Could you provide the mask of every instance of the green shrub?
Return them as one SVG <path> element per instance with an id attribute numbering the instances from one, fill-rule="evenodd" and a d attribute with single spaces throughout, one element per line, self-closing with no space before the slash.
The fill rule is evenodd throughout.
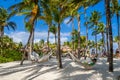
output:
<path id="1" fill-rule="evenodd" d="M 13 61 L 21 60 L 22 56 L 22 53 L 18 52 L 20 51 L 9 49 L 2 49 L 2 54 L 0 54 L 0 63 L 8 62 Z"/>
<path id="2" fill-rule="evenodd" d="M 0 63 L 10 62 L 14 60 L 10 58 L 1 57 L 0 55 Z"/>
<path id="3" fill-rule="evenodd" d="M 11 51 L 8 50 L 5 57 L 8 58 L 10 58 L 14 60 L 14 61 L 19 60 L 21 60 L 22 55 L 23 54 L 15 50 L 9 50 Z"/>

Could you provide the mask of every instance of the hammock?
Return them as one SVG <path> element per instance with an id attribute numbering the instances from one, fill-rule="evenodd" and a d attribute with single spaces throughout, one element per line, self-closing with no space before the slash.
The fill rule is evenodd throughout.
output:
<path id="1" fill-rule="evenodd" d="M 97 61 L 93 62 L 89 62 L 91 63 L 86 62 L 82 62 L 84 63 L 80 62 L 80 60 L 76 58 L 73 54 L 69 52 L 69 54 L 74 62 L 78 63 L 79 64 L 85 68 L 86 69 L 92 69 L 96 62 Z"/>
<path id="2" fill-rule="evenodd" d="M 52 56 L 52 52 L 50 52 L 42 57 L 40 59 L 39 56 L 37 53 L 33 52 L 34 53 L 30 54 L 30 60 L 34 62 L 39 62 L 37 63 L 45 62 L 49 60 L 50 56 Z"/>
<path id="3" fill-rule="evenodd" d="M 52 57 L 52 51 L 50 52 L 46 55 L 45 55 L 38 60 L 39 63 L 48 61 L 50 57 L 51 55 Z"/>

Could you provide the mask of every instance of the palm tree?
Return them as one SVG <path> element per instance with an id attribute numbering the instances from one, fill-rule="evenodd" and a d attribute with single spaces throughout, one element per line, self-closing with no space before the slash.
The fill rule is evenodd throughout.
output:
<path id="1" fill-rule="evenodd" d="M 80 57 L 80 42 L 81 44 L 80 39 L 80 14 L 77 12 L 78 10 L 81 6 L 81 2 L 76 5 L 76 2 L 75 4 L 76 6 L 74 7 L 77 7 L 75 10 L 73 8 L 71 12 L 72 18 L 76 17 L 77 17 L 78 23 L 78 32 L 77 30 L 78 38 L 78 60 Z M 79 5 L 80 6 L 78 6 L 78 5 Z M 75 17 L 73 17 L 73 16 L 74 16 Z M 73 36 L 74 36 L 74 35 L 73 34 Z"/>
<path id="2" fill-rule="evenodd" d="M 54 34 L 55 36 L 55 44 L 57 44 L 57 26 L 56 28 L 55 24 L 51 27 L 50 28 L 50 32 Z"/>
<path id="3" fill-rule="evenodd" d="M 71 31 L 72 39 L 72 48 L 74 51 L 74 19 L 72 19 L 72 33 Z"/>
<path id="4" fill-rule="evenodd" d="M 103 42 L 104 43 L 103 39 L 100 39 L 98 42 L 98 46 L 99 52 L 101 50 L 102 52 L 103 49 L 103 44 L 104 46 Z"/>
<path id="5" fill-rule="evenodd" d="M 69 41 L 65 41 L 67 42 L 64 42 L 64 46 L 70 46 L 70 42 Z"/>
<path id="6" fill-rule="evenodd" d="M 73 29 L 71 33 L 72 37 L 71 36 L 72 44 L 72 48 L 74 51 L 74 43 L 75 39 L 74 41 L 75 37 L 74 37 L 76 33 L 75 34 L 75 29 Z"/>
<path id="7" fill-rule="evenodd" d="M 16 28 L 16 24 L 13 22 L 8 20 L 10 19 L 9 14 L 6 9 L 0 7 L 0 36 L 1 38 L 4 34 L 4 28 L 7 27 L 9 31 L 9 28 L 12 28 L 14 31 Z"/>
<path id="8" fill-rule="evenodd" d="M 35 25 L 34 27 L 36 20 L 37 22 L 37 18 L 40 16 L 41 12 L 40 9 L 41 11 L 40 7 L 40 3 L 42 3 L 38 0 L 28 0 L 30 1 L 26 0 L 23 0 L 23 1 L 19 3 L 14 5 L 9 8 L 12 12 L 11 11 L 11 16 L 17 14 L 22 15 L 26 15 L 25 19 L 27 19 L 27 21 L 25 21 L 27 30 L 30 32 L 29 38 L 27 44 L 25 46 L 25 50 L 28 46 L 29 43 L 30 45 L 30 49 L 29 47 L 30 51 L 30 54 L 29 55 L 32 53 L 33 49 L 34 31 Z M 22 65 L 25 58 L 24 59 L 25 54 L 24 52 L 22 59 L 21 64 Z"/>
<path id="9" fill-rule="evenodd" d="M 76 11 L 79 9 L 75 9 L 77 10 L 72 13 L 72 17 L 73 18 L 73 16 L 76 16 L 78 21 L 78 32 L 77 30 L 78 38 L 78 60 L 80 57 L 80 42 L 81 44 L 80 39 L 80 14 Z M 74 26 L 75 25 L 71 26 L 74 27 Z M 72 28 L 73 30 L 75 29 L 73 28 Z M 74 38 L 74 33 L 73 36 Z M 73 19 L 72 19 L 72 20 L 73 20 Z"/>
<path id="10" fill-rule="evenodd" d="M 58 24 L 58 54 L 59 64 L 59 68 L 62 68 L 61 60 L 61 56 L 60 58 L 61 55 L 60 48 L 60 25 L 61 23 L 66 17 L 71 16 L 70 13 L 72 14 L 74 11 L 78 10 L 79 7 L 81 3 L 80 3 L 76 5 L 76 2 L 74 0 L 70 1 L 66 0 L 62 1 L 57 0 L 59 1 L 54 2 L 56 3 L 54 5 L 52 1 L 51 0 L 52 4 L 52 9 L 54 21 L 55 22 Z M 74 9 L 72 8 L 75 7 Z"/>
<path id="11" fill-rule="evenodd" d="M 100 12 L 94 11 L 91 13 L 90 21 L 89 24 L 90 24 L 90 28 L 93 28 L 93 30 L 97 30 L 97 28 L 99 21 L 101 17 Z M 97 52 L 97 34 L 95 34 L 95 38 L 96 46 L 96 54 Z M 95 32 L 94 31 L 94 33 L 95 33 Z"/>
<path id="12" fill-rule="evenodd" d="M 82 6 L 83 5 L 85 7 L 87 6 L 82 4 L 84 4 L 87 2 L 90 3 L 87 1 L 79 1 L 73 0 L 71 4 L 72 7 L 75 6 L 75 8 L 71 10 L 72 15 L 73 17 L 73 12 L 75 14 L 75 13 L 77 13 L 77 15 L 78 25 L 78 58 L 80 58 L 80 42 L 81 44 L 80 39 L 80 14 L 78 13 L 77 12 L 77 10 L 79 10 Z M 91 0 L 92 4 L 91 2 L 92 5 L 98 2 L 100 0 L 93 1 Z M 74 16 L 75 16 L 75 15 L 74 15 Z"/>
<path id="13" fill-rule="evenodd" d="M 74 29 L 75 31 L 74 26 L 74 17 L 72 15 L 72 18 L 66 23 L 70 23 L 68 22 L 72 21 L 72 32 L 71 30 L 72 40 L 71 38 L 72 42 L 72 48 L 74 51 Z"/>
<path id="14" fill-rule="evenodd" d="M 108 45 L 110 45 L 110 49 L 108 50 L 110 50 L 108 56 L 109 54 L 109 60 L 108 58 L 109 62 L 109 71 L 112 72 L 113 72 L 113 42 L 112 29 L 111 22 L 111 18 L 110 5 L 110 0 L 105 0 L 105 4 L 106 12 L 106 28 L 108 29 L 107 33 L 109 34 L 109 40 L 110 44 Z"/>
<path id="15" fill-rule="evenodd" d="M 42 19 L 47 23 L 48 27 L 48 35 L 47 40 L 48 50 L 49 48 L 49 38 L 50 32 L 50 28 L 52 25 L 52 17 L 53 19 L 52 14 L 49 8 L 50 4 L 49 5 L 49 0 L 46 0 L 42 2 L 41 5 L 43 7 L 43 11 L 44 15 L 43 15 L 38 18 Z"/>
<path id="16" fill-rule="evenodd" d="M 88 20 L 87 16 L 86 11 L 88 7 L 93 6 L 100 2 L 100 0 L 85 0 L 84 2 L 83 0 L 84 13 L 85 22 L 86 32 L 86 52 L 87 54 L 88 44 L 88 21 L 87 18 Z"/>
<path id="17" fill-rule="evenodd" d="M 44 46 L 44 41 L 45 43 L 44 39 L 41 39 L 40 42 L 39 42 L 42 47 Z"/>
<path id="18" fill-rule="evenodd" d="M 58 29 L 58 41 L 57 45 L 58 51 L 58 64 L 59 68 L 62 68 L 61 56 L 60 47 L 61 43 L 60 45 L 60 32 L 61 22 L 66 18 L 64 17 L 68 17 L 68 14 L 65 13 L 67 13 L 66 10 L 68 9 L 67 6 L 68 1 L 66 0 L 64 1 L 54 1 L 56 2 L 52 1 L 50 1 L 51 5 L 50 8 L 52 12 L 54 22 L 57 23 Z M 53 5 L 53 2 L 55 3 Z"/>
<path id="19" fill-rule="evenodd" d="M 98 25 L 98 30 L 97 28 L 98 33 L 101 33 L 102 37 L 103 44 L 103 48 L 102 49 L 106 50 L 105 45 L 105 38 L 104 33 L 107 33 L 105 31 L 105 27 L 104 23 L 100 22 Z"/>
<path id="20" fill-rule="evenodd" d="M 77 11 L 82 7 L 82 5 L 86 3 L 86 2 L 90 3 L 87 1 L 79 1 L 73 0 L 71 4 L 70 4 L 72 7 L 75 6 L 75 8 L 71 10 L 71 12 L 72 14 Z M 78 58 L 80 58 L 80 14 L 78 12 L 77 16 L 78 22 Z M 93 3 L 91 3 L 92 5 L 97 3 L 99 0 L 94 1 L 91 0 L 89 1 Z M 83 6 L 86 7 L 86 6 L 87 5 Z M 74 16 L 75 16 L 76 15 L 74 15 Z M 73 16 L 73 15 L 72 15 L 72 16 Z"/>
<path id="21" fill-rule="evenodd" d="M 118 31 L 118 37 L 119 41 L 118 42 L 118 47 L 120 51 L 120 28 L 119 19 L 120 13 L 119 15 L 120 9 L 120 7 L 119 0 L 112 0 L 111 12 L 114 14 L 115 12 L 117 21 Z"/>
<path id="22" fill-rule="evenodd" d="M 80 59 L 80 17 L 79 13 L 77 17 L 78 21 L 78 59 Z"/>
<path id="23" fill-rule="evenodd" d="M 95 48 L 96 46 L 95 47 L 95 42 L 90 40 L 89 39 L 88 44 L 90 48 L 91 50 L 91 48 Z"/>
<path id="24" fill-rule="evenodd" d="M 75 28 L 71 33 L 72 35 L 72 39 L 71 37 L 73 48 L 72 46 L 73 50 L 76 50 L 77 47 L 75 46 L 79 46 L 75 44 L 78 44 L 78 32 Z"/>

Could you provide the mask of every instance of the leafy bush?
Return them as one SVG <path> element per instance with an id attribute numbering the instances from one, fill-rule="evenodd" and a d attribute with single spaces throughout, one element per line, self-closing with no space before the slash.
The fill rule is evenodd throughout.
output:
<path id="1" fill-rule="evenodd" d="M 21 60 L 22 54 L 20 51 L 17 51 L 21 48 L 20 44 L 14 43 L 12 39 L 7 36 L 3 36 L 5 37 L 0 38 L 0 63 L 8 62 L 13 61 Z"/>
<path id="2" fill-rule="evenodd" d="M 14 61 L 21 60 L 22 54 L 23 53 L 18 52 L 20 51 L 7 49 L 2 49 L 2 54 L 0 56 L 0 63 Z"/>
<path id="3" fill-rule="evenodd" d="M 14 60 L 10 58 L 7 58 L 0 56 L 0 63 L 10 62 Z"/>
<path id="4" fill-rule="evenodd" d="M 6 56 L 4 57 L 9 58 L 10 58 L 14 60 L 14 61 L 19 60 L 21 60 L 22 53 L 19 52 L 15 50 L 7 50 Z"/>

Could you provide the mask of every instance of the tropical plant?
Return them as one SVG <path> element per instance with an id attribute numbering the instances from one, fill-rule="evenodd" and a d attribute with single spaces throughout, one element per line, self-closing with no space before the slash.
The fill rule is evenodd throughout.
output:
<path id="1" fill-rule="evenodd" d="M 55 44 L 57 44 L 57 27 L 55 25 L 54 23 L 54 25 L 50 27 L 49 31 L 54 34 L 55 38 Z"/>
<path id="2" fill-rule="evenodd" d="M 105 45 L 105 38 L 104 33 L 106 33 L 105 27 L 104 23 L 100 22 L 98 25 L 98 27 L 97 32 L 100 33 L 101 33 L 102 37 L 103 44 L 103 48 L 102 49 L 106 50 Z"/>
<path id="3" fill-rule="evenodd" d="M 109 54 L 108 54 L 108 60 L 109 60 L 109 70 L 110 72 L 113 72 L 113 36 L 112 36 L 112 26 L 111 26 L 111 12 L 110 12 L 110 0 L 105 0 L 105 8 L 106 8 L 106 29 L 107 29 L 107 34 L 109 34 L 109 41 L 111 41 L 109 42 L 110 44 L 109 44 L 110 46 L 109 46 Z M 108 35 L 107 36 L 108 36 Z"/>
<path id="4" fill-rule="evenodd" d="M 62 68 L 61 56 L 60 47 L 60 26 L 61 22 L 65 19 L 66 15 L 65 13 L 66 7 L 64 6 L 67 6 L 63 4 L 67 4 L 66 1 L 66 0 L 64 2 L 60 1 L 55 1 L 55 2 L 51 0 L 50 3 L 51 4 L 50 8 L 52 12 L 54 22 L 57 23 L 58 29 L 58 41 L 57 45 L 59 46 L 57 46 L 58 50 L 57 48 L 58 52 L 57 50 L 58 56 L 58 64 L 59 68 Z M 53 3 L 54 3 L 54 4 L 53 5 Z"/>
<path id="5" fill-rule="evenodd" d="M 112 4 L 111 7 L 111 12 L 114 14 L 116 14 L 117 23 L 118 29 L 117 27 L 118 31 L 118 40 L 119 38 L 118 45 L 119 50 L 120 48 L 120 26 L 119 22 L 120 10 L 120 5 L 119 0 L 110 0 L 112 1 L 111 4 Z"/>
<path id="6" fill-rule="evenodd" d="M 75 35 L 74 36 L 73 35 L 71 39 L 74 39 L 71 41 L 74 41 L 74 49 L 75 51 L 78 47 L 78 32 L 75 28 L 74 31 L 71 33 Z M 85 48 L 86 45 L 85 42 L 86 37 L 84 36 L 80 36 L 80 40 L 81 42 L 80 46 L 81 48 Z"/>
<path id="7" fill-rule="evenodd" d="M 15 47 L 19 44 L 17 44 L 13 42 L 12 38 L 9 38 L 8 36 L 4 36 L 0 38 L 0 63 L 8 62 L 13 61 L 20 60 L 21 58 L 21 52 L 19 51 L 19 47 Z"/>
<path id="8" fill-rule="evenodd" d="M 87 54 L 88 44 L 88 28 L 89 30 L 88 25 L 88 18 L 86 12 L 88 7 L 93 6 L 100 2 L 100 0 L 84 0 L 83 2 L 84 14 L 85 21 L 86 33 L 86 52 Z"/>
<path id="9" fill-rule="evenodd" d="M 42 1 L 41 5 L 43 9 L 43 15 L 39 17 L 39 18 L 44 20 L 48 26 L 48 35 L 47 40 L 48 50 L 49 48 L 49 38 L 50 32 L 50 28 L 52 25 L 52 17 L 53 19 L 52 14 L 49 7 L 50 5 L 49 0 L 44 0 L 46 1 Z"/>
<path id="10" fill-rule="evenodd" d="M 9 14 L 6 9 L 5 9 L 1 7 L 0 8 L 0 36 L 1 38 L 4 34 L 4 28 L 7 27 L 8 31 L 10 28 L 14 30 L 16 29 L 16 24 L 13 22 L 8 20 L 10 19 Z"/>
<path id="11" fill-rule="evenodd" d="M 90 49 L 97 47 L 96 46 L 94 41 L 89 40 L 88 43 Z"/>
<path id="12" fill-rule="evenodd" d="M 45 43 L 44 39 L 41 39 L 39 43 L 40 43 L 41 47 L 45 46 L 44 45 L 44 41 Z"/>
<path id="13" fill-rule="evenodd" d="M 29 56 L 31 54 L 33 50 L 33 46 L 34 42 L 33 39 L 34 41 L 34 33 L 35 23 L 37 20 L 37 19 L 41 14 L 41 9 L 40 5 L 41 1 L 39 0 L 22 0 L 21 2 L 10 7 L 9 10 L 13 11 L 11 12 L 11 16 L 16 14 L 21 15 L 25 15 L 25 22 L 26 26 L 25 24 L 27 30 L 30 32 L 29 38 L 27 43 L 25 47 L 26 48 L 27 48 L 29 43 L 30 47 L 30 49 L 29 47 L 30 51 L 30 52 Z M 22 65 L 24 60 L 25 53 L 24 52 L 22 60 L 20 64 Z"/>
<path id="14" fill-rule="evenodd" d="M 72 47 L 74 51 L 76 48 L 75 46 L 77 45 L 75 45 L 77 41 L 78 43 L 78 32 L 75 28 L 71 33 L 72 37 L 71 38 L 73 47 Z"/>
<path id="15" fill-rule="evenodd" d="M 97 27 L 99 23 L 99 21 L 101 17 L 101 13 L 96 11 L 94 11 L 91 13 L 91 17 L 89 19 L 90 28 L 91 28 L 96 31 L 93 31 L 92 35 L 93 33 L 95 36 L 96 48 L 96 54 L 97 52 L 97 33 L 96 35 L 97 31 L 96 32 L 97 28 Z"/>

